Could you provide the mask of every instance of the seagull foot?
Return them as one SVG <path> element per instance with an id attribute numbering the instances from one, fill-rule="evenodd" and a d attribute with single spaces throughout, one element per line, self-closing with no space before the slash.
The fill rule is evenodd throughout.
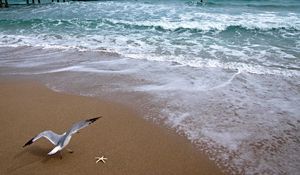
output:
<path id="1" fill-rule="evenodd" d="M 66 150 L 70 153 L 74 153 L 74 151 L 70 149 L 68 149 Z"/>
<path id="2" fill-rule="evenodd" d="M 96 163 L 98 163 L 100 161 L 104 162 L 102 163 L 107 163 L 105 161 L 108 159 L 103 156 L 101 157 L 95 157 L 96 160 L 97 158 Z"/>

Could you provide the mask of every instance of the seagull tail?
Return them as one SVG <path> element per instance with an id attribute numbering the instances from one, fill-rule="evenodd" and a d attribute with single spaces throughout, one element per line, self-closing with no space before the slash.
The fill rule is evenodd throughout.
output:
<path id="1" fill-rule="evenodd" d="M 61 147 L 60 146 L 56 146 L 53 150 L 48 153 L 48 155 L 52 155 L 61 150 Z"/>

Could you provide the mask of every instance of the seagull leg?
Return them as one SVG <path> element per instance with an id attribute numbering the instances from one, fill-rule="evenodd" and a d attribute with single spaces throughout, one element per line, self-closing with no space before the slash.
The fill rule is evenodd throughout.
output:
<path id="1" fill-rule="evenodd" d="M 70 153 L 74 153 L 74 151 L 68 148 L 67 147 L 67 151 Z"/>
<path id="2" fill-rule="evenodd" d="M 60 152 L 60 159 L 62 159 L 62 151 L 58 151 Z"/>

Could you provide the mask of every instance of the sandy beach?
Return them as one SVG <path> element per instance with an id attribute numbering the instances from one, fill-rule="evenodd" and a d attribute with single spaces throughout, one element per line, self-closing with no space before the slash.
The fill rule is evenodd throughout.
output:
<path id="1" fill-rule="evenodd" d="M 11 7 L 0 9 L 0 132 L 0 174 L 64 174 L 180 174 L 219 174 L 223 171 L 228 174 L 249 175 L 257 174 L 278 175 L 299 175 L 300 169 L 300 32 L 300 0 L 277 1 L 273 0 L 201 0 L 106 0 L 53 2 L 49 0 L 44 0 L 39 4 L 25 5 L 25 0 L 9 0 Z M 74 136 L 68 146 L 74 153 L 70 154 L 65 150 L 61 161 L 59 155 L 48 157 L 47 153 L 54 148 L 45 138 L 25 148 L 21 147 L 32 137 L 45 130 L 52 130 L 60 134 L 66 131 L 72 124 L 81 120 L 93 118 L 100 115 L 104 117 Z M 108 157 L 107 163 L 95 163 L 95 157 Z"/>
<path id="2" fill-rule="evenodd" d="M 0 148 L 0 156 L 1 160 L 0 169 L 1 174 L 52 174 L 128 174 L 132 175 L 137 174 L 222 174 L 219 168 L 203 154 L 195 149 L 186 139 L 175 134 L 166 128 L 162 128 L 144 120 L 133 110 L 118 104 L 101 101 L 97 99 L 71 95 L 54 92 L 35 82 L 22 80 L 15 81 L 9 80 L 1 80 L 0 87 L 0 118 L 1 128 L 0 137 L 1 141 Z M 60 161 L 59 155 L 47 156 L 47 153 L 52 149 L 52 145 L 45 139 L 41 139 L 26 148 L 21 148 L 26 142 L 41 131 L 50 129 L 58 133 L 62 133 L 74 123 L 80 120 L 94 117 L 99 115 L 104 116 L 92 125 L 84 129 L 78 134 L 74 135 L 68 147 L 75 152 L 71 154 L 64 150 L 63 157 Z M 95 157 L 103 155 L 108 158 L 106 163 L 95 163 Z"/>

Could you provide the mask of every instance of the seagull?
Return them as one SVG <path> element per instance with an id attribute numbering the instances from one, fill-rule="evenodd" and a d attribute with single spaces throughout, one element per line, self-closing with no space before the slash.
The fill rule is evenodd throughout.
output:
<path id="1" fill-rule="evenodd" d="M 78 133 L 79 130 L 86 127 L 94 122 L 100 118 L 102 116 L 90 119 L 80 121 L 74 124 L 73 125 L 69 130 L 61 135 L 57 134 L 50 130 L 47 130 L 40 133 L 36 136 L 31 139 L 26 143 L 24 144 L 23 148 L 31 144 L 37 140 L 43 137 L 49 140 L 55 146 L 48 154 L 48 155 L 52 155 L 58 152 L 59 150 L 60 154 L 60 158 L 62 159 L 62 154 L 61 150 L 67 146 L 73 134 Z M 72 153 L 73 151 L 69 149 L 67 150 Z"/>

